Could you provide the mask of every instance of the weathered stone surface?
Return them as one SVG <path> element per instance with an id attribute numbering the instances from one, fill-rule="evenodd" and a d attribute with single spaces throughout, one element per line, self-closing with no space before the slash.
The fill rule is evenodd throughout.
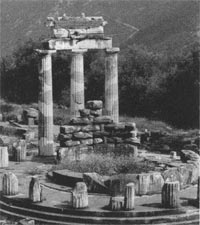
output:
<path id="1" fill-rule="evenodd" d="M 58 141 L 65 141 L 73 139 L 72 138 L 72 134 L 68 134 L 60 133 L 58 136 Z"/>
<path id="2" fill-rule="evenodd" d="M 23 219 L 18 222 L 18 225 L 35 225 L 35 221 L 31 219 L 25 218 L 27 219 Z"/>
<path id="3" fill-rule="evenodd" d="M 111 143 L 115 144 L 115 139 L 110 137 L 106 137 L 106 143 Z"/>
<path id="4" fill-rule="evenodd" d="M 183 162 L 187 162 L 189 160 L 193 161 L 197 161 L 200 162 L 200 156 L 196 153 L 191 150 L 181 150 L 180 155 L 181 161 Z"/>
<path id="5" fill-rule="evenodd" d="M 102 109 L 97 109 L 99 110 L 90 110 L 90 114 L 95 117 L 102 116 Z"/>
<path id="6" fill-rule="evenodd" d="M 127 184 L 125 189 L 124 204 L 124 209 L 126 210 L 130 210 L 134 209 L 135 205 L 135 185 L 134 183 L 130 183 L 128 184 Z"/>
<path id="7" fill-rule="evenodd" d="M 197 201 L 199 205 L 200 202 L 200 177 L 199 175 L 198 180 L 197 193 Z"/>
<path id="8" fill-rule="evenodd" d="M 23 119 L 29 117 L 34 118 L 38 118 L 38 110 L 34 108 L 31 108 L 27 109 L 23 110 L 23 111 L 22 115 Z"/>
<path id="9" fill-rule="evenodd" d="M 128 121 L 125 125 L 125 129 L 128 131 L 136 130 L 136 125 L 133 121 L 133 123 L 129 122 L 128 124 Z"/>
<path id="10" fill-rule="evenodd" d="M 80 145 L 81 142 L 80 141 L 76 141 L 68 140 L 70 141 L 66 141 L 62 144 L 65 145 L 62 147 L 70 147 Z"/>
<path id="11" fill-rule="evenodd" d="M 115 211 L 119 211 L 124 209 L 124 197 L 120 196 L 112 196 L 110 199 L 110 201 L 109 206 L 110 210 Z"/>
<path id="12" fill-rule="evenodd" d="M 77 182 L 75 187 L 72 193 L 72 207 L 77 209 L 81 208 L 85 208 L 88 207 L 88 198 L 87 187 L 85 183 L 83 182 Z"/>
<path id="13" fill-rule="evenodd" d="M 102 116 L 94 118 L 93 123 L 96 124 L 108 124 L 113 122 L 113 121 L 110 116 Z"/>
<path id="14" fill-rule="evenodd" d="M 34 141 L 36 134 L 35 136 L 35 131 L 28 131 L 28 132 L 24 134 L 22 138 L 26 140 L 28 142 L 32 141 L 33 139 Z"/>
<path id="15" fill-rule="evenodd" d="M 79 110 L 80 114 L 80 117 L 84 117 L 82 118 L 87 117 L 90 115 L 90 110 L 88 109 L 81 109 Z"/>
<path id="16" fill-rule="evenodd" d="M 93 110 L 102 109 L 103 107 L 103 102 L 100 100 L 93 100 L 91 101 L 87 101 L 86 106 L 86 108 Z"/>
<path id="17" fill-rule="evenodd" d="M 0 146 L 0 168 L 4 168 L 8 167 L 9 163 L 8 148 L 7 146 Z"/>
<path id="18" fill-rule="evenodd" d="M 179 197 L 179 189 L 180 191 L 179 182 L 177 181 L 173 181 L 175 182 L 167 182 L 163 185 L 162 192 L 162 206 L 165 208 L 178 208 L 180 206 Z"/>
<path id="19" fill-rule="evenodd" d="M 43 198 L 42 197 L 42 188 L 38 179 L 39 178 L 33 177 L 32 178 L 29 185 L 29 199 L 33 202 L 42 202 Z"/>
<path id="20" fill-rule="evenodd" d="M 164 183 L 164 179 L 163 178 L 159 172 L 154 172 L 152 173 L 143 173 L 138 175 L 138 194 L 141 195 L 148 194 L 152 194 L 161 193 L 162 187 Z"/>
<path id="21" fill-rule="evenodd" d="M 119 137 L 113 137 L 114 143 L 116 144 L 123 143 L 123 139 Z"/>
<path id="22" fill-rule="evenodd" d="M 101 138 L 94 138 L 93 140 L 93 144 L 98 144 L 103 143 L 103 139 Z"/>
<path id="23" fill-rule="evenodd" d="M 111 124 L 105 125 L 104 127 L 105 131 L 110 131 L 108 132 L 113 131 L 124 131 L 125 129 L 125 124 L 123 123 L 113 123 Z"/>
<path id="24" fill-rule="evenodd" d="M 13 160 L 17 162 L 20 162 L 26 160 L 26 155 L 27 145 L 25 140 L 21 139 L 20 140 L 14 143 L 13 144 L 12 148 L 13 154 Z"/>
<path id="25" fill-rule="evenodd" d="M 108 193 L 108 188 L 105 186 L 103 177 L 98 174 L 94 172 L 92 173 L 84 173 L 83 176 L 83 180 L 86 184 L 88 189 L 88 191 L 98 193 Z"/>
<path id="26" fill-rule="evenodd" d="M 84 118 L 76 117 L 77 118 L 73 118 L 70 122 L 70 124 L 75 125 L 86 125 L 91 124 L 91 122 L 88 118 Z"/>
<path id="27" fill-rule="evenodd" d="M 93 143 L 93 139 L 86 139 L 84 140 L 85 139 L 81 140 L 81 144 L 86 145 L 92 145 Z"/>
<path id="28" fill-rule="evenodd" d="M 35 124 L 35 119 L 30 117 L 28 119 L 28 125 L 31 126 Z"/>
<path id="29" fill-rule="evenodd" d="M 176 167 L 172 168 L 170 168 L 166 170 L 162 173 L 162 176 L 165 182 L 168 182 L 179 181 L 180 185 L 182 182 L 181 175 Z"/>
<path id="30" fill-rule="evenodd" d="M 108 153 L 114 151 L 115 147 L 115 145 L 113 144 L 107 144 L 103 143 L 103 144 L 94 145 L 94 152 L 104 153 Z"/>
<path id="31" fill-rule="evenodd" d="M 197 183 L 198 178 L 199 174 L 199 163 L 193 162 L 189 163 L 188 162 L 185 166 L 187 169 L 188 170 L 190 171 L 190 183 L 194 184 Z"/>
<path id="32" fill-rule="evenodd" d="M 100 126 L 98 125 L 89 125 L 85 126 L 82 126 L 81 131 L 86 132 L 96 131 L 100 131 Z"/>
<path id="33" fill-rule="evenodd" d="M 86 139 L 93 138 L 93 134 L 90 132 L 91 133 L 85 132 L 78 132 L 73 134 L 74 138 L 79 139 Z"/>
<path id="34" fill-rule="evenodd" d="M 176 151 L 172 151 L 170 152 L 170 156 L 172 159 L 176 159 L 177 157 Z"/>
<path id="35" fill-rule="evenodd" d="M 131 144 L 134 145 L 140 145 L 140 140 L 137 138 L 130 137 L 132 138 L 125 139 L 125 143 Z"/>
<path id="36" fill-rule="evenodd" d="M 3 195 L 9 195 L 7 196 L 17 195 L 18 193 L 18 180 L 15 174 L 14 174 L 10 172 L 3 175 L 2 187 L 2 191 Z"/>
<path id="37" fill-rule="evenodd" d="M 93 137 L 96 138 L 100 137 L 98 138 L 107 137 L 111 134 L 109 132 L 103 131 L 97 131 L 93 133 Z"/>
<path id="38" fill-rule="evenodd" d="M 76 126 L 64 125 L 66 126 L 61 126 L 60 129 L 60 133 L 69 134 L 74 133 L 72 132 L 77 132 L 81 130 L 81 126 Z"/>

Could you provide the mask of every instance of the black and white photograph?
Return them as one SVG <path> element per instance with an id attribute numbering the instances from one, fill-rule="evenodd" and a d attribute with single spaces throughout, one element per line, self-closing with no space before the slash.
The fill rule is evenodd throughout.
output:
<path id="1" fill-rule="evenodd" d="M 200 0 L 0 0 L 0 225 L 146 225 L 150 224 L 161 225 L 200 225 L 200 132 L 199 128 L 200 52 Z"/>

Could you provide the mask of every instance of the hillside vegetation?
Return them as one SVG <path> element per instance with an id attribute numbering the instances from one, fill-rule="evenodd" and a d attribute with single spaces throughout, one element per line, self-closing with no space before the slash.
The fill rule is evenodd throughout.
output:
<path id="1" fill-rule="evenodd" d="M 173 52 L 189 46 L 197 39 L 197 35 L 199 20 L 199 0 L 109 0 L 47 0 L 1 0 L 1 42 L 2 56 L 11 54 L 19 43 L 23 43 L 31 38 L 36 41 L 40 38 L 50 37 L 49 30 L 45 27 L 46 17 L 51 15 L 56 16 L 65 14 L 69 16 L 79 16 L 83 11 L 89 16 L 102 16 L 109 22 L 106 26 L 106 35 L 113 36 L 114 46 L 119 46 L 123 48 L 134 43 L 144 45 L 152 50 L 163 51 L 163 50 Z M 139 31 L 135 32 L 136 27 Z"/>

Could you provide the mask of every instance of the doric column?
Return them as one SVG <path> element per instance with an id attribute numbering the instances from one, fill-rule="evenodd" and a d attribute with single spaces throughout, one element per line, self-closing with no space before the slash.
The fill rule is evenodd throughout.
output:
<path id="1" fill-rule="evenodd" d="M 73 118 L 79 116 L 80 116 L 79 110 L 82 109 L 84 109 L 84 103 L 85 99 L 84 92 L 84 66 L 83 53 L 87 51 L 83 49 L 75 49 L 73 50 L 72 50 L 71 69 L 71 77 L 70 96 L 70 103 L 71 115 L 70 113 L 71 118 Z"/>
<path id="2" fill-rule="evenodd" d="M 49 156 L 54 155 L 53 140 L 53 103 L 52 82 L 52 59 L 51 55 L 57 51 L 53 50 L 37 50 L 37 52 L 41 54 L 41 59 L 39 67 L 39 100 L 39 119 L 38 128 L 39 150 L 39 155 L 44 156 Z"/>
<path id="3" fill-rule="evenodd" d="M 118 90 L 118 56 L 119 48 L 112 48 L 110 49 L 106 49 L 105 71 L 105 110 L 107 115 L 111 116 L 114 122 L 118 123 L 119 121 L 119 109 Z"/>
<path id="4" fill-rule="evenodd" d="M 130 210 L 134 209 L 135 205 L 135 184 L 133 183 L 128 183 L 126 186 L 125 191 L 124 206 L 125 210 Z"/>

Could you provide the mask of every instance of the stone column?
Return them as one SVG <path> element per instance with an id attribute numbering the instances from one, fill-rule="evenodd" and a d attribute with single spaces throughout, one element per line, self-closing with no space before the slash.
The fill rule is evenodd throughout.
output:
<path id="1" fill-rule="evenodd" d="M 87 187 L 85 183 L 83 182 L 77 182 L 75 187 L 72 193 L 72 207 L 77 209 L 84 208 L 88 207 L 88 198 Z"/>
<path id="2" fill-rule="evenodd" d="M 53 50 L 37 50 L 37 51 L 41 56 L 41 60 L 39 68 L 39 72 L 40 76 L 39 79 L 40 83 L 39 94 L 39 122 L 38 129 L 39 149 L 39 155 L 42 156 L 49 156 L 54 155 L 53 142 L 53 104 L 52 83 L 52 59 L 51 55 L 57 51 Z"/>
<path id="3" fill-rule="evenodd" d="M 134 209 L 135 205 L 135 185 L 134 183 L 130 183 L 126 185 L 125 194 L 124 202 L 124 206 L 125 210 L 130 210 Z"/>
<path id="4" fill-rule="evenodd" d="M 111 116 L 114 122 L 118 123 L 119 121 L 119 108 L 118 89 L 118 56 L 119 48 L 112 48 L 110 49 L 106 49 L 105 71 L 105 111 L 107 115 Z"/>
<path id="5" fill-rule="evenodd" d="M 198 176 L 198 180 L 197 189 L 197 202 L 200 206 L 200 176 Z"/>
<path id="6" fill-rule="evenodd" d="M 84 103 L 85 99 L 84 92 L 84 66 L 83 53 L 87 51 L 83 49 L 75 49 L 73 50 L 72 50 L 71 69 L 71 75 L 70 94 L 70 106 L 71 114 L 70 112 L 71 119 L 75 117 L 80 116 L 79 110 L 82 109 L 84 109 Z"/>
<path id="7" fill-rule="evenodd" d="M 29 199 L 33 202 L 42 202 L 42 188 L 38 179 L 39 178 L 33 177 L 32 178 L 29 185 Z"/>
<path id="8" fill-rule="evenodd" d="M 8 147 L 6 146 L 0 146 L 0 168 L 3 168 L 8 167 L 9 162 Z"/>
<path id="9" fill-rule="evenodd" d="M 16 175 L 10 172 L 7 173 L 3 175 L 2 187 L 2 191 L 3 195 L 14 196 L 12 195 L 17 195 L 18 193 L 18 180 L 16 176 Z"/>
<path id="10" fill-rule="evenodd" d="M 175 182 L 166 182 L 163 187 L 162 190 L 162 206 L 165 208 L 175 208 L 179 207 L 180 203 L 179 205 L 179 192 L 180 186 L 178 181 L 173 181 Z"/>

